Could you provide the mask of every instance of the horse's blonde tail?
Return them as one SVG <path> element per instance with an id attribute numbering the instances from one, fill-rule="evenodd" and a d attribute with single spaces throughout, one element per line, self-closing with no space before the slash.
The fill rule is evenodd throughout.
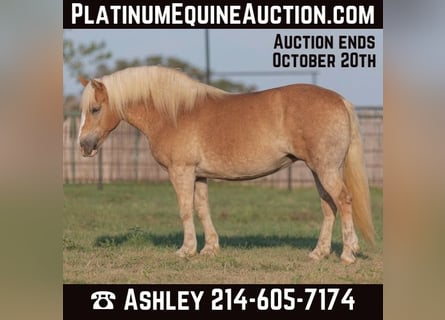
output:
<path id="1" fill-rule="evenodd" d="M 344 170 L 344 182 L 352 197 L 352 207 L 354 224 L 356 225 L 365 239 L 374 245 L 374 229 L 372 220 L 370 200 L 369 188 L 365 165 L 363 149 L 358 120 L 351 103 L 345 100 L 344 101 L 345 105 L 349 115 L 351 130 L 351 141 L 345 161 Z"/>

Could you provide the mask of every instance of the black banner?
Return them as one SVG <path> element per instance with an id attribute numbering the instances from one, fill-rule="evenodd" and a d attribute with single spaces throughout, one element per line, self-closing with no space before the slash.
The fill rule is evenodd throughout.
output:
<path id="1" fill-rule="evenodd" d="M 292 0 L 270 1 L 226 1 L 220 2 L 192 1 L 127 0 L 123 1 L 69 0 L 64 2 L 64 12 L 63 27 L 69 29 L 92 28 L 118 29 L 145 28 L 180 29 L 187 28 L 220 28 L 229 29 L 256 28 L 279 29 L 293 28 L 308 29 L 378 29 L 383 28 L 383 0 L 373 0 L 369 1 L 357 0 L 353 1 L 347 0 L 328 1 L 324 0 L 304 0 L 298 1 Z"/>
<path id="2" fill-rule="evenodd" d="M 225 316 L 247 316 L 260 313 L 268 318 L 277 316 L 281 319 L 362 319 L 383 319 L 383 284 L 355 285 L 94 285 L 64 284 L 63 289 L 64 295 L 63 299 L 64 319 L 154 319 L 163 318 L 172 319 L 176 316 L 186 315 L 195 319 L 206 318 L 209 314 Z"/>

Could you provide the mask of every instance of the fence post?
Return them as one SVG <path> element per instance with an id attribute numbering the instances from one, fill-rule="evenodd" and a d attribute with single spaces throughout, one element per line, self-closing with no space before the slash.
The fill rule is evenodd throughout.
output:
<path id="1" fill-rule="evenodd" d="M 288 168 L 288 191 L 291 191 L 292 189 L 292 163 Z"/>
<path id="2" fill-rule="evenodd" d="M 77 135 L 77 131 L 75 118 L 75 114 L 69 113 L 68 116 L 70 120 L 70 128 L 71 148 L 71 169 L 72 179 L 71 183 L 75 183 L 76 180 L 75 175 L 76 177 L 75 158 L 75 152 Z"/>
<path id="3" fill-rule="evenodd" d="M 210 68 L 210 53 L 209 34 L 209 29 L 205 29 L 205 48 L 206 66 L 206 79 L 205 77 L 206 84 L 210 84 L 211 79 Z"/>
<path id="4" fill-rule="evenodd" d="M 102 190 L 103 188 L 103 164 L 102 149 L 99 149 L 98 154 L 98 181 L 97 188 L 98 190 Z"/>
<path id="5" fill-rule="evenodd" d="M 134 160 L 134 177 L 135 181 L 138 181 L 138 168 L 139 148 L 139 144 L 140 136 L 141 134 L 139 130 L 135 129 L 135 142 L 134 149 L 135 147 Z"/>

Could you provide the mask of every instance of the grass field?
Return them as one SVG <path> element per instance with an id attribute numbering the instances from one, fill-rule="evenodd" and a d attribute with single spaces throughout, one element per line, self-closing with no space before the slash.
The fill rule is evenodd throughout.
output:
<path id="1" fill-rule="evenodd" d="M 382 238 L 383 202 L 381 189 L 372 189 L 371 194 L 375 228 L 377 233 L 376 246 L 370 247 L 360 238 L 361 251 L 355 264 L 348 266 L 341 265 L 339 257 L 342 249 L 339 216 L 336 221 L 333 237 L 333 252 L 328 259 L 318 262 L 310 261 L 308 254 L 316 245 L 322 218 L 318 194 L 314 188 L 298 189 L 291 191 L 229 183 L 210 183 L 209 193 L 213 221 L 220 238 L 221 252 L 216 258 L 197 256 L 187 259 L 180 259 L 173 253 L 182 245 L 182 228 L 174 192 L 170 184 L 117 184 L 105 185 L 103 191 L 98 191 L 95 185 L 64 185 L 63 265 L 64 283 L 292 283 L 383 283 L 383 243 Z M 195 219 L 198 236 L 198 251 L 203 245 L 204 239 L 199 220 Z"/>

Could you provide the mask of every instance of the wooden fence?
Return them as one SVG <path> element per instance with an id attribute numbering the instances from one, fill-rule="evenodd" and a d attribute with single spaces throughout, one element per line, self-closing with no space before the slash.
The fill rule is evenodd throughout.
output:
<path id="1" fill-rule="evenodd" d="M 146 138 L 138 130 L 123 122 L 110 135 L 101 148 L 102 155 L 91 158 L 83 158 L 80 153 L 77 138 L 80 118 L 78 113 L 65 114 L 63 125 L 63 177 L 65 183 L 105 183 L 121 181 L 132 181 L 155 182 L 168 180 L 168 173 L 156 163 L 151 154 Z M 365 157 L 369 181 L 372 186 L 383 186 L 383 111 L 381 107 L 358 107 L 357 109 L 362 135 L 364 141 Z M 313 185 L 313 179 L 311 173 L 302 162 L 296 162 L 289 169 L 285 169 L 266 177 L 253 180 L 245 183 L 266 185 L 287 188 Z"/>

